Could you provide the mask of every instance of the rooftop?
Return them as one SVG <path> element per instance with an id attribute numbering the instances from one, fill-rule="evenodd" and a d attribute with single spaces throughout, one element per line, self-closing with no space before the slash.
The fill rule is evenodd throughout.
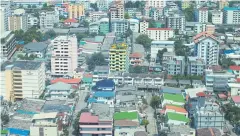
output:
<path id="1" fill-rule="evenodd" d="M 175 41 L 152 41 L 151 44 L 162 45 L 174 45 Z"/>
<path id="2" fill-rule="evenodd" d="M 186 95 L 187 95 L 191 98 L 195 98 L 199 96 L 199 95 L 202 96 L 204 96 L 198 93 L 203 93 L 203 95 L 205 91 L 206 93 L 207 89 L 204 87 L 202 88 L 193 88 L 185 89 Z"/>
<path id="3" fill-rule="evenodd" d="M 140 58 L 144 55 L 143 54 L 136 52 L 131 54 L 128 56 L 131 58 Z"/>
<path id="4" fill-rule="evenodd" d="M 26 112 L 39 113 L 41 112 L 41 110 L 45 103 L 45 100 L 38 99 L 34 99 L 26 98 L 27 99 L 23 99 L 21 102 L 20 108 L 17 110 L 17 112 L 22 113 Z"/>
<path id="5" fill-rule="evenodd" d="M 36 70 L 41 66 L 42 62 L 37 61 L 33 61 L 27 60 L 29 61 L 16 61 L 12 62 L 8 61 L 4 62 L 1 66 L 1 70 L 3 71 L 7 69 L 14 69 L 18 70 L 16 69 L 25 70 Z"/>
<path id="6" fill-rule="evenodd" d="M 81 123 L 98 123 L 99 118 L 97 117 L 99 116 L 95 116 L 93 115 L 89 112 L 84 112 L 82 113 L 81 113 L 79 121 Z"/>
<path id="7" fill-rule="evenodd" d="M 115 119 L 113 120 L 134 120 L 138 119 L 138 113 L 136 112 L 117 112 L 118 113 L 115 113 L 113 118 Z"/>
<path id="8" fill-rule="evenodd" d="M 175 102 L 179 102 L 184 103 L 185 102 L 184 98 L 182 94 L 175 94 L 163 93 L 163 98 L 169 100 L 171 100 Z"/>
<path id="9" fill-rule="evenodd" d="M 112 120 L 114 111 L 114 108 L 111 108 L 108 104 L 96 103 L 92 103 L 91 106 L 91 112 L 96 115 L 98 115 L 100 121 L 101 120 Z"/>
<path id="10" fill-rule="evenodd" d="M 234 7 L 224 7 L 224 10 L 230 10 L 228 11 L 233 10 L 240 10 L 240 8 Z"/>
<path id="11" fill-rule="evenodd" d="M 165 107 L 167 111 L 167 109 L 171 110 L 175 110 L 173 111 L 178 112 L 187 113 L 187 111 L 182 107 L 170 105 L 166 105 Z"/>
<path id="12" fill-rule="evenodd" d="M 129 127 L 134 126 L 139 126 L 139 123 L 135 121 L 127 120 L 118 120 L 114 121 L 114 126 L 119 126 L 124 127 L 125 126 Z"/>
<path id="13" fill-rule="evenodd" d="M 185 115 L 176 113 L 168 112 L 167 115 L 168 119 L 180 121 L 187 122 L 189 122 L 189 120 Z"/>
<path id="14" fill-rule="evenodd" d="M 46 113 L 53 112 L 68 112 L 72 109 L 68 106 L 70 105 L 65 105 L 67 104 L 66 100 L 49 100 L 51 101 L 46 101 L 46 102 L 42 110 L 42 111 Z"/>
<path id="15" fill-rule="evenodd" d="M 33 42 L 29 43 L 25 45 L 23 46 L 25 47 L 23 47 L 26 52 L 38 52 L 39 51 L 40 52 L 46 50 L 48 46 L 46 43 L 42 42 Z"/>
<path id="16" fill-rule="evenodd" d="M 63 23 L 77 23 L 79 21 L 75 19 L 67 19 L 63 21 L 65 22 Z"/>
<path id="17" fill-rule="evenodd" d="M 238 66 L 232 65 L 228 67 L 232 70 L 238 70 L 239 71 L 240 70 L 240 66 Z"/>
<path id="18" fill-rule="evenodd" d="M 115 84 L 113 80 L 109 79 L 103 79 L 105 80 L 101 80 L 97 82 L 96 81 L 96 86 L 98 89 L 105 88 L 114 88 L 115 86 Z"/>
<path id="19" fill-rule="evenodd" d="M 120 43 L 116 44 L 113 44 L 111 45 L 111 49 L 127 49 L 128 47 L 129 46 L 125 43 Z"/>
<path id="20" fill-rule="evenodd" d="M 59 112 L 52 112 L 50 113 L 45 113 L 35 114 L 32 119 L 33 120 L 39 120 L 37 119 L 41 120 L 39 119 L 45 119 L 56 118 L 58 113 Z"/>
<path id="21" fill-rule="evenodd" d="M 195 129 L 191 128 L 187 125 L 171 125 L 169 126 L 170 132 L 170 133 L 175 132 L 173 133 L 178 133 L 178 132 L 183 135 L 190 135 L 192 131 L 194 133 L 195 133 Z"/>
<path id="22" fill-rule="evenodd" d="M 147 30 L 174 30 L 171 28 L 147 28 Z"/>
<path id="23" fill-rule="evenodd" d="M 98 91 L 94 93 L 93 96 L 96 97 L 105 97 L 110 98 L 108 97 L 113 97 L 116 95 L 114 94 L 116 93 L 112 92 Z"/>
<path id="24" fill-rule="evenodd" d="M 196 130 L 196 135 L 199 136 L 221 136 L 221 133 L 219 129 L 215 128 L 201 128 Z"/>
<path id="25" fill-rule="evenodd" d="M 160 90 L 162 94 L 163 93 L 168 93 L 172 94 L 170 93 L 177 94 L 181 94 L 182 92 L 180 91 L 183 91 L 179 88 L 169 87 L 165 86 L 161 86 Z"/>
<path id="26" fill-rule="evenodd" d="M 232 100 L 235 102 L 233 103 L 240 104 L 240 96 L 232 96 Z"/>
<path id="27" fill-rule="evenodd" d="M 56 82 L 61 82 L 69 84 L 79 84 L 81 81 L 81 79 L 79 78 L 68 79 L 64 78 L 57 78 L 53 80 L 51 80 L 51 84 L 58 83 Z"/>
<path id="28" fill-rule="evenodd" d="M 47 89 L 52 90 L 65 90 L 63 91 L 68 90 L 69 90 L 73 87 L 71 85 L 63 82 L 58 82 L 56 83 L 55 83 L 51 85 L 47 86 Z"/>
<path id="29" fill-rule="evenodd" d="M 122 101 L 120 102 L 124 102 L 135 101 L 136 99 L 136 95 L 118 95 L 117 94 L 116 99 Z"/>

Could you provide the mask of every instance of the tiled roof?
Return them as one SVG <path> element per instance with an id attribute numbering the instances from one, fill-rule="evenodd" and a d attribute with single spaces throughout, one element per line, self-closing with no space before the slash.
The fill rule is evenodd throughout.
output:
<path id="1" fill-rule="evenodd" d="M 136 52 L 131 54 L 130 53 L 129 57 L 134 58 L 141 58 L 143 55 L 140 53 Z"/>
<path id="2" fill-rule="evenodd" d="M 115 121 L 114 122 L 114 126 L 128 126 L 126 127 L 133 126 L 138 126 L 139 124 L 139 123 L 135 121 L 125 120 L 117 120 Z"/>
<path id="3" fill-rule="evenodd" d="M 51 84 L 53 84 L 59 82 L 63 82 L 69 84 L 77 84 L 81 82 L 81 79 L 77 78 L 72 79 L 58 78 L 57 79 L 51 80 Z"/>
<path id="4" fill-rule="evenodd" d="M 75 19 L 67 19 L 63 22 L 66 23 L 76 23 L 79 22 Z"/>
<path id="5" fill-rule="evenodd" d="M 197 43 L 202 40 L 204 40 L 199 38 L 203 37 L 207 38 L 208 37 L 213 39 L 217 41 L 218 41 L 214 35 L 213 37 L 213 35 L 208 33 L 206 31 L 202 32 L 193 37 L 194 42 Z"/>
<path id="6" fill-rule="evenodd" d="M 171 28 L 147 28 L 147 30 L 174 30 Z"/>
<path id="7" fill-rule="evenodd" d="M 173 110 L 177 112 L 187 113 L 187 112 L 184 108 L 171 105 L 166 105 L 166 109 L 169 109 Z"/>
<path id="8" fill-rule="evenodd" d="M 99 121 L 98 116 L 94 116 L 90 114 L 92 113 L 86 112 L 83 113 L 82 112 L 79 120 L 80 123 L 98 123 L 98 119 Z"/>
<path id="9" fill-rule="evenodd" d="M 229 67 L 231 70 L 240 70 L 240 66 L 235 66 L 233 65 Z"/>
<path id="10" fill-rule="evenodd" d="M 236 103 L 240 103 L 240 96 L 232 96 L 232 100 Z"/>

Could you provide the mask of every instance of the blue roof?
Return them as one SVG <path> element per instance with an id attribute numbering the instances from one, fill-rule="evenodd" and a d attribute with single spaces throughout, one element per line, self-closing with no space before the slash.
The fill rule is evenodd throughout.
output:
<path id="1" fill-rule="evenodd" d="M 26 42 L 23 41 L 18 41 L 18 44 L 22 45 Z"/>
<path id="2" fill-rule="evenodd" d="M 87 102 L 89 103 L 93 103 L 97 102 L 97 100 L 91 97 L 89 98 L 88 98 Z"/>
<path id="3" fill-rule="evenodd" d="M 163 86 L 163 88 L 162 86 L 160 92 L 163 93 L 177 94 L 181 94 L 182 93 L 180 88 L 166 87 Z"/>
<path id="4" fill-rule="evenodd" d="M 235 50 L 224 50 L 224 54 L 228 54 L 235 53 Z"/>
<path id="5" fill-rule="evenodd" d="M 29 136 L 30 132 L 29 130 L 18 129 L 12 128 L 8 128 L 10 134 L 12 135 L 13 134 L 21 136 Z"/>
<path id="6" fill-rule="evenodd" d="M 224 10 L 240 10 L 240 7 L 224 7 Z"/>
<path id="7" fill-rule="evenodd" d="M 115 93 L 113 92 L 96 92 L 92 95 L 95 97 L 114 97 L 115 95 Z"/>
<path id="8" fill-rule="evenodd" d="M 96 87 L 99 88 L 114 88 L 115 86 L 115 84 L 113 80 L 109 79 L 106 79 L 99 81 L 96 83 Z"/>

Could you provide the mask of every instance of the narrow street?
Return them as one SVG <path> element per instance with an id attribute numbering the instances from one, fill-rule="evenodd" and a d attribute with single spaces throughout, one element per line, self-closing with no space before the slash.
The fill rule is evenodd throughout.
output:
<path id="1" fill-rule="evenodd" d="M 87 104 L 84 100 L 87 95 L 88 90 L 79 90 L 79 101 L 77 102 L 73 116 L 73 120 L 71 125 L 69 129 L 69 136 L 74 136 L 72 133 L 74 130 L 72 125 L 76 117 L 77 113 L 87 106 Z"/>

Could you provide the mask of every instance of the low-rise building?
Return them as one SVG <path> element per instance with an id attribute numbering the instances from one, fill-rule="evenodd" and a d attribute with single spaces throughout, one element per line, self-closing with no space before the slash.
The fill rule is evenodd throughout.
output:
<path id="1" fill-rule="evenodd" d="M 166 115 L 166 114 L 170 112 L 175 113 L 181 114 L 187 117 L 188 117 L 188 112 L 182 107 L 168 104 L 166 105 L 164 106 L 166 107 L 164 107 L 162 112 Z"/>
<path id="2" fill-rule="evenodd" d="M 132 29 L 132 32 L 137 33 L 139 32 L 139 20 L 135 19 L 131 19 L 127 20 L 129 21 L 129 27 L 131 31 Z"/>
<path id="3" fill-rule="evenodd" d="M 91 18 L 91 22 L 95 22 L 100 20 L 102 17 L 106 17 L 107 16 L 107 12 L 98 11 L 96 12 L 90 12 L 89 17 Z"/>
<path id="4" fill-rule="evenodd" d="M 230 87 L 231 96 L 233 96 L 240 95 L 240 84 L 238 83 L 228 83 L 229 89 Z"/>
<path id="5" fill-rule="evenodd" d="M 175 44 L 174 46 L 174 41 L 152 41 L 151 44 L 151 59 L 152 61 L 156 61 L 158 52 L 160 50 L 162 50 L 166 48 L 167 50 L 167 52 L 174 52 L 174 48 Z"/>
<path id="6" fill-rule="evenodd" d="M 233 71 L 233 72 L 237 77 L 238 79 L 240 76 L 240 66 L 235 66 L 233 65 L 228 68 Z"/>
<path id="7" fill-rule="evenodd" d="M 183 75 L 185 71 L 185 60 L 184 56 L 176 56 L 174 57 L 173 58 L 173 59 L 168 61 L 166 65 L 167 65 L 167 68 L 166 68 L 168 75 Z"/>
<path id="8" fill-rule="evenodd" d="M 231 102 L 236 106 L 240 107 L 240 96 L 232 96 L 231 98 Z"/>
<path id="9" fill-rule="evenodd" d="M 206 102 L 204 107 L 198 108 L 194 115 L 194 126 L 196 129 L 203 128 L 214 128 L 223 129 L 225 123 L 224 114 L 222 114 L 219 110 L 219 105 L 213 102 Z"/>
<path id="10" fill-rule="evenodd" d="M 188 117 L 187 117 L 184 115 L 176 113 L 170 112 L 169 111 L 166 115 L 167 121 L 168 124 L 177 125 L 186 125 L 190 122 L 189 121 Z"/>
<path id="11" fill-rule="evenodd" d="M 205 65 L 202 59 L 198 59 L 197 57 L 188 57 L 187 68 L 187 74 L 192 75 L 196 75 L 200 76 L 204 74 Z"/>
<path id="12" fill-rule="evenodd" d="M 184 106 L 185 102 L 184 98 L 182 94 L 175 94 L 163 93 L 162 97 L 161 95 L 162 100 L 161 98 L 162 104 L 161 102 L 163 108 L 166 104 L 174 104 L 175 105 Z"/>
<path id="13" fill-rule="evenodd" d="M 33 42 L 29 43 L 25 45 L 24 44 L 23 51 L 25 52 L 29 55 L 27 56 L 34 55 L 35 55 L 39 58 L 44 58 L 46 54 L 48 45 L 46 43 L 42 42 Z"/>
<path id="14" fill-rule="evenodd" d="M 72 86 L 69 84 L 67 84 L 62 82 L 59 82 L 55 83 L 51 85 L 47 86 L 45 94 L 45 98 L 48 99 L 53 99 L 66 100 L 73 90 Z"/>
<path id="15" fill-rule="evenodd" d="M 188 125 L 169 125 L 169 129 L 168 136 L 178 136 L 182 135 L 187 136 L 195 136 L 196 134 L 195 129 L 192 128 Z"/>
<path id="16" fill-rule="evenodd" d="M 37 136 L 41 136 L 41 134 L 44 134 L 46 136 L 60 135 L 61 134 L 63 122 L 61 122 L 61 118 L 59 116 L 57 112 L 52 112 L 50 113 L 45 113 L 35 114 L 32 119 L 32 126 L 30 126 L 30 135 L 33 136 L 31 135 Z"/>
<path id="17" fill-rule="evenodd" d="M 144 61 L 143 54 L 141 54 L 137 52 L 130 54 L 129 57 L 130 65 L 135 65 L 133 66 L 137 65 L 141 65 L 143 62 Z"/>
<path id="18" fill-rule="evenodd" d="M 171 28 L 147 28 L 147 34 L 149 38 L 153 40 L 162 41 L 162 40 L 165 41 L 169 39 L 169 38 L 173 38 L 174 36 L 174 30 Z"/>

